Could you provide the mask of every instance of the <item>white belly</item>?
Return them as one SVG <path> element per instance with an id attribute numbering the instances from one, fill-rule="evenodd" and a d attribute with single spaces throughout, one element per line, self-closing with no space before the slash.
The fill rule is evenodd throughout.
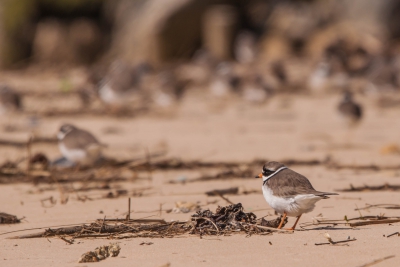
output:
<path id="1" fill-rule="evenodd" d="M 65 158 L 72 162 L 76 162 L 75 163 L 83 161 L 87 158 L 87 154 L 85 150 L 75 149 L 68 149 L 61 143 L 60 142 L 59 147 L 60 151 Z"/>
<path id="2" fill-rule="evenodd" d="M 125 96 L 124 94 L 119 94 L 117 93 L 113 90 L 111 88 L 108 84 L 106 84 L 100 88 L 99 93 L 100 98 L 106 103 L 111 104 L 121 104 L 125 102 L 126 101 Z"/>
<path id="3" fill-rule="evenodd" d="M 312 194 L 302 195 L 298 195 L 294 197 L 289 197 L 285 198 L 277 197 L 272 194 L 272 190 L 266 186 L 262 186 L 263 195 L 267 203 L 277 212 L 281 214 L 285 212 L 290 216 L 296 217 L 304 213 L 311 212 L 314 208 L 316 202 L 323 198 L 316 196 Z"/>
<path id="4" fill-rule="evenodd" d="M 65 158 L 69 161 L 76 163 L 78 163 L 84 165 L 91 165 L 93 164 L 101 158 L 101 146 L 97 144 L 93 144 L 89 146 L 85 149 L 68 149 L 61 143 L 59 143 L 59 147 L 60 151 Z"/>

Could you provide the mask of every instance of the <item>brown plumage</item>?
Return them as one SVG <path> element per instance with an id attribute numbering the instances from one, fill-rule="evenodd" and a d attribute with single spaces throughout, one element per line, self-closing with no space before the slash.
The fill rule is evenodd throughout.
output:
<path id="1" fill-rule="evenodd" d="M 83 149 L 89 146 L 95 144 L 99 144 L 100 146 L 100 143 L 92 134 L 85 130 L 76 128 L 75 126 L 69 124 L 65 124 L 60 128 L 60 132 L 66 133 L 66 134 L 62 140 L 66 147 L 70 149 Z"/>
<path id="2" fill-rule="evenodd" d="M 98 92 L 100 98 L 104 103 L 112 106 L 116 108 L 120 108 L 127 105 L 139 97 L 141 89 L 143 76 L 145 76 L 150 70 L 142 64 L 136 68 L 127 63 L 120 60 L 117 60 L 111 64 L 108 72 L 100 83 L 99 85 Z"/>
<path id="3" fill-rule="evenodd" d="M 286 197 L 293 197 L 300 194 L 313 194 L 320 197 L 325 198 L 329 198 L 328 195 L 338 195 L 335 193 L 323 192 L 315 190 L 309 180 L 304 176 L 288 168 L 287 168 L 280 171 L 262 184 L 266 185 L 270 188 L 275 196 Z M 263 175 L 267 176 L 272 174 L 281 168 L 286 167 L 283 163 L 272 161 L 265 164 L 263 168 Z"/>
<path id="4" fill-rule="evenodd" d="M 330 198 L 326 195 L 338 195 L 335 193 L 321 192 L 314 189 L 309 180 L 304 176 L 289 169 L 284 169 L 266 181 L 266 185 L 272 190 L 275 196 L 286 197 L 293 197 L 300 194 L 313 194 L 320 197 L 325 198 Z"/>
<path id="5" fill-rule="evenodd" d="M 120 93 L 124 93 L 134 88 L 138 85 L 138 78 L 133 67 L 121 61 L 116 61 L 111 65 L 110 70 L 105 78 L 105 80 L 113 90 Z"/>
<path id="6" fill-rule="evenodd" d="M 58 135 L 60 152 L 64 155 L 63 156 L 71 162 L 78 163 L 82 165 L 90 165 L 95 163 L 101 158 L 102 154 L 102 145 L 92 134 L 87 131 L 78 128 L 70 124 L 65 124 L 61 126 Z"/>

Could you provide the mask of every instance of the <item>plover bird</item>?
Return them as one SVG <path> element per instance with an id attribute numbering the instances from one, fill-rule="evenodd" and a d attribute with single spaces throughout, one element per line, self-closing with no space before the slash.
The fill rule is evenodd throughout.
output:
<path id="1" fill-rule="evenodd" d="M 76 127 L 70 124 L 65 124 L 60 127 L 57 137 L 59 141 L 59 147 L 60 151 L 65 158 L 69 161 L 75 164 L 86 166 L 95 164 L 101 157 L 101 152 L 104 145 L 99 142 L 92 134 L 85 130 Z"/>
<path id="2" fill-rule="evenodd" d="M 362 116 L 362 109 L 361 105 L 360 105 L 353 100 L 353 96 L 351 92 L 349 91 L 345 91 L 343 97 L 342 101 L 339 103 L 338 108 L 339 114 L 344 118 L 348 125 L 354 125 L 361 120 Z"/>
<path id="3" fill-rule="evenodd" d="M 156 75 L 155 79 L 153 79 L 152 83 L 148 83 L 152 87 L 147 91 L 152 91 L 152 99 L 155 104 L 160 107 L 170 107 L 177 103 L 183 96 L 185 89 L 185 84 L 177 80 L 173 71 L 169 70 L 163 70 Z"/>
<path id="4" fill-rule="evenodd" d="M 309 88 L 314 92 L 320 93 L 321 91 L 324 92 L 325 90 L 329 85 L 329 77 L 331 73 L 331 67 L 328 62 L 324 61 L 321 61 L 316 67 L 309 77 L 308 82 Z"/>
<path id="5" fill-rule="evenodd" d="M 137 96 L 140 91 L 140 87 L 142 76 L 149 71 L 146 65 L 140 65 L 135 68 L 124 62 L 119 60 L 117 60 L 111 64 L 110 68 L 106 76 L 100 83 L 99 89 L 98 93 L 102 101 L 107 104 L 117 106 L 122 106 L 128 103 Z"/>
<path id="6" fill-rule="evenodd" d="M 302 175 L 293 171 L 281 163 L 273 161 L 264 164 L 262 172 L 255 178 L 263 178 L 263 182 L 262 189 L 265 200 L 275 211 L 283 215 L 278 229 L 281 228 L 286 216 L 297 217 L 297 218 L 293 226 L 286 230 L 294 230 L 302 214 L 310 212 L 314 209 L 316 201 L 329 198 L 328 195 L 338 195 L 335 193 L 321 192 L 315 190 L 308 179 Z"/>
<path id="7" fill-rule="evenodd" d="M 20 95 L 10 88 L 9 86 L 0 84 L 0 115 L 3 114 L 7 114 L 5 113 L 17 111 L 22 109 L 22 106 L 21 99 Z"/>
<path id="8" fill-rule="evenodd" d="M 240 82 L 240 78 L 234 73 L 233 64 L 229 62 L 221 62 L 216 66 L 213 77 L 211 78 L 209 88 L 212 95 L 216 97 L 227 97 L 230 93 L 238 90 Z"/>
<path id="9" fill-rule="evenodd" d="M 265 103 L 268 98 L 271 94 L 271 89 L 264 82 L 260 74 L 253 74 L 246 78 L 242 83 L 242 93 L 243 99 L 254 104 L 260 104 Z"/>
<path id="10" fill-rule="evenodd" d="M 243 31 L 238 34 L 234 43 L 234 54 L 237 61 L 242 64 L 248 64 L 252 63 L 256 59 L 257 53 L 257 38 L 255 34 L 251 32 L 247 31 Z"/>

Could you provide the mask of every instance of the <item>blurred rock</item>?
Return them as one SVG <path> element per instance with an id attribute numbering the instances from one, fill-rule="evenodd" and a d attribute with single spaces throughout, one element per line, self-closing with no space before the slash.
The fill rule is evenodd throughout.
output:
<path id="1" fill-rule="evenodd" d="M 33 58 L 43 59 L 43 57 L 48 61 L 47 57 L 51 54 L 56 58 L 49 60 L 53 62 L 62 63 L 60 59 L 67 59 L 66 63 L 73 62 L 86 63 L 87 57 L 99 50 L 91 47 L 82 51 L 82 46 L 86 47 L 89 42 L 94 42 L 100 35 L 102 39 L 108 35 L 105 31 L 99 31 L 97 22 L 95 27 L 91 24 L 86 22 L 92 19 L 100 19 L 102 6 L 106 0 L 73 1 L 65 0 L 52 1 L 46 0 L 2 0 L 0 3 L 0 67 L 13 67 L 27 62 L 23 61 L 31 57 L 34 50 L 40 53 Z M 64 45 L 60 47 L 60 55 L 56 55 L 51 51 L 47 53 L 43 48 L 51 48 L 55 43 Z M 83 52 L 79 54 L 71 60 L 67 55 L 76 55 L 68 50 Z M 64 38 L 69 42 L 64 44 L 58 42 Z M 42 37 L 50 43 L 46 46 L 44 41 L 40 40 Z M 57 21 L 51 28 L 49 21 Z M 70 41 L 70 38 L 76 39 L 78 34 L 79 41 Z M 69 45 L 76 46 L 73 48 L 62 48 Z M 77 26 L 67 30 L 65 27 L 73 26 Z M 79 34 L 76 33 L 77 27 L 80 29 Z M 75 20 L 76 18 L 79 25 L 76 25 Z M 49 33 L 45 33 L 44 30 L 49 30 Z"/>
<path id="2" fill-rule="evenodd" d="M 69 63 L 74 59 L 72 47 L 68 44 L 68 26 L 54 19 L 50 19 L 45 21 L 38 23 L 35 36 L 33 43 L 33 56 L 35 60 L 39 62 L 54 63 L 65 62 Z"/>
<path id="3" fill-rule="evenodd" d="M 69 42 L 73 50 L 75 58 L 74 61 L 78 63 L 85 63 L 87 64 L 93 62 L 105 46 L 104 38 L 98 25 L 93 21 L 89 19 L 78 19 L 73 21 L 69 27 L 68 38 L 69 38 Z"/>
<path id="4" fill-rule="evenodd" d="M 102 37 L 98 26 L 92 21 L 88 19 L 78 19 L 69 24 L 61 22 L 60 20 L 52 19 L 48 19 L 38 23 L 35 36 L 33 43 L 33 57 L 37 63 L 41 63 L 54 64 L 58 63 L 69 64 L 78 64 L 89 63 L 93 61 L 99 53 L 103 47 Z"/>

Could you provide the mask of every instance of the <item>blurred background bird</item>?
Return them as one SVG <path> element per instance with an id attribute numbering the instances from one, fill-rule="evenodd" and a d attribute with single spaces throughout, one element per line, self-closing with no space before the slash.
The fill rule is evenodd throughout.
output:
<path id="1" fill-rule="evenodd" d="M 19 94 L 10 87 L 8 85 L 0 84 L 0 115 L 5 115 L 5 114 L 22 110 L 22 103 L 20 94 Z"/>
<path id="2" fill-rule="evenodd" d="M 234 45 L 234 52 L 235 58 L 239 63 L 244 64 L 249 64 L 255 61 L 256 57 L 258 53 L 257 48 L 257 40 L 256 35 L 249 31 L 241 31 L 236 38 Z"/>
<path id="3" fill-rule="evenodd" d="M 347 90 L 343 92 L 343 97 L 337 108 L 340 115 L 348 126 L 354 126 L 359 123 L 362 118 L 363 112 L 361 105 L 354 101 L 352 92 L 351 92 Z"/>
<path id="4" fill-rule="evenodd" d="M 233 63 L 229 62 L 221 62 L 215 66 L 215 70 L 212 75 L 209 85 L 209 89 L 211 94 L 216 97 L 225 97 L 233 92 L 237 92 L 240 84 L 240 78 L 235 74 L 234 69 Z"/>
<path id="5" fill-rule="evenodd" d="M 150 72 L 150 67 L 144 64 L 139 65 L 134 67 L 128 63 L 121 60 L 115 60 L 110 66 L 99 86 L 98 93 L 101 100 L 106 104 L 116 109 L 125 107 L 140 98 L 141 84 L 144 75 Z"/>
<path id="6" fill-rule="evenodd" d="M 256 104 L 261 104 L 265 103 L 272 92 L 268 86 L 269 85 L 265 84 L 263 79 L 261 75 L 257 74 L 251 74 L 251 75 L 242 81 L 241 90 L 243 98 L 243 99 L 251 103 Z"/>
<path id="7" fill-rule="evenodd" d="M 63 124 L 60 128 L 58 134 L 57 134 L 59 149 L 64 158 L 68 161 L 73 165 L 86 166 L 92 165 L 99 162 L 102 156 L 102 148 L 105 146 L 99 142 L 91 133 L 85 130 L 77 128 L 77 127 L 71 124 Z"/>

